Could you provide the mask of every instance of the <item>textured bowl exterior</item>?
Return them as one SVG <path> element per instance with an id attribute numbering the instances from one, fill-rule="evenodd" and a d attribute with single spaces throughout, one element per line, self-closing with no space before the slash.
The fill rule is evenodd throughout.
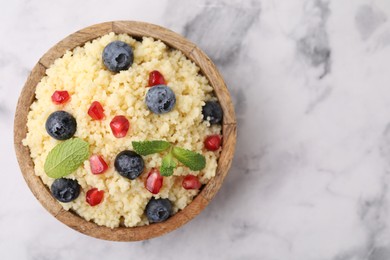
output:
<path id="1" fill-rule="evenodd" d="M 45 53 L 32 70 L 19 97 L 14 122 L 14 145 L 20 168 L 25 180 L 33 194 L 44 207 L 48 211 L 57 219 L 73 229 L 90 236 L 102 239 L 116 241 L 135 241 L 144 240 L 159 236 L 174 230 L 185 224 L 201 212 L 208 204 L 220 188 L 228 172 L 233 158 L 236 140 L 236 120 L 233 106 L 229 92 L 219 72 L 207 55 L 194 44 L 181 36 L 169 30 L 159 26 L 142 22 L 126 21 L 114 21 L 94 25 L 75 32 L 58 43 Z M 120 227 L 112 229 L 87 221 L 72 211 L 66 211 L 52 196 L 49 189 L 44 185 L 40 178 L 34 174 L 34 166 L 28 147 L 23 146 L 22 141 L 26 136 L 27 130 L 27 118 L 30 106 L 35 99 L 35 90 L 37 85 L 44 76 L 47 68 L 58 58 L 62 57 L 67 50 L 71 50 L 78 46 L 82 46 L 87 42 L 111 32 L 124 33 L 136 38 L 146 36 L 161 40 L 169 46 L 180 51 L 199 66 L 203 74 L 207 77 L 217 96 L 224 112 L 222 128 L 223 140 L 222 150 L 219 160 L 216 174 L 188 206 L 164 222 L 138 227 Z"/>

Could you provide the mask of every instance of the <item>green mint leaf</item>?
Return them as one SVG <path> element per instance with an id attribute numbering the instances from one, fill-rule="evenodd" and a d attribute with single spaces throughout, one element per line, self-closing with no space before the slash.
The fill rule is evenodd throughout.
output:
<path id="1" fill-rule="evenodd" d="M 204 156 L 198 153 L 192 151 L 177 147 L 172 148 L 172 153 L 175 158 L 183 164 L 189 168 L 194 171 L 198 171 L 203 169 L 205 167 L 206 161 Z"/>
<path id="2" fill-rule="evenodd" d="M 147 155 L 164 151 L 170 147 L 171 145 L 169 142 L 160 140 L 157 140 L 153 141 L 134 141 L 132 142 L 133 148 L 138 154 L 143 155 Z"/>
<path id="3" fill-rule="evenodd" d="M 54 178 L 60 178 L 70 174 L 76 170 L 89 156 L 89 144 L 81 139 L 77 138 L 73 138 L 60 143 L 53 148 L 49 153 L 46 159 L 44 166 L 44 170 L 49 177 Z"/>
<path id="4" fill-rule="evenodd" d="M 162 176 L 171 176 L 173 173 L 173 171 L 176 167 L 176 162 L 175 162 L 171 153 L 168 153 L 162 160 L 162 164 L 160 168 L 160 172 Z"/>

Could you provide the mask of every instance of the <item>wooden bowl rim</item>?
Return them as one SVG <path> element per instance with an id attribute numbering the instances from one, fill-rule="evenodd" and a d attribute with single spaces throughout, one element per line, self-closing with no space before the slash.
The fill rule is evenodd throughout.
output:
<path id="1" fill-rule="evenodd" d="M 14 122 L 14 142 L 15 150 L 21 171 L 26 182 L 34 195 L 47 211 L 64 224 L 84 234 L 101 239 L 116 241 L 138 241 L 156 237 L 174 230 L 191 220 L 203 210 L 221 187 L 222 183 L 228 172 L 233 158 L 236 140 L 236 121 L 233 105 L 227 88 L 219 72 L 208 56 L 194 44 L 180 35 L 160 26 L 143 22 L 127 21 L 113 21 L 93 25 L 80 30 L 68 36 L 59 42 L 45 53 L 32 70 L 23 88 L 17 104 Z M 56 59 L 63 56 L 67 50 L 71 50 L 78 46 L 82 46 L 87 42 L 111 32 L 118 34 L 124 33 L 137 38 L 145 36 L 159 39 L 171 47 L 180 51 L 199 66 L 203 74 L 207 77 L 221 104 L 224 113 L 224 117 L 222 126 L 223 144 L 216 174 L 188 206 L 164 222 L 138 227 L 120 227 L 111 229 L 88 221 L 71 211 L 67 211 L 52 197 L 49 189 L 34 172 L 34 165 L 30 155 L 29 148 L 21 144 L 27 133 L 27 116 L 31 105 L 35 98 L 35 91 L 37 83 L 45 76 L 45 72 Z"/>

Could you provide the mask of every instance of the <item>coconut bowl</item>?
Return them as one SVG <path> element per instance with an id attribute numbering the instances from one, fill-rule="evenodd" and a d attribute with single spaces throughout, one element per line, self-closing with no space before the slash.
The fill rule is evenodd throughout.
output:
<path id="1" fill-rule="evenodd" d="M 14 122 L 14 144 L 19 165 L 24 178 L 31 191 L 44 208 L 60 221 L 71 228 L 89 236 L 95 237 L 100 239 L 116 241 L 136 241 L 150 239 L 170 232 L 184 225 L 200 213 L 210 202 L 221 187 L 231 165 L 234 153 L 236 138 L 236 120 L 230 95 L 224 81 L 216 67 L 207 55 L 193 43 L 178 34 L 159 26 L 147 23 L 130 21 L 114 21 L 94 25 L 80 30 L 66 37 L 46 52 L 33 68 L 23 88 L 18 101 Z M 111 32 L 122 34 L 127 34 L 136 39 L 145 36 L 159 39 L 171 48 L 179 50 L 188 58 L 199 66 L 202 73 L 209 81 L 221 105 L 224 114 L 222 126 L 223 143 L 215 177 L 208 182 L 190 204 L 164 222 L 137 227 L 118 227 L 112 229 L 104 226 L 100 226 L 81 217 L 74 212 L 65 210 L 52 195 L 48 188 L 34 172 L 34 163 L 30 156 L 29 148 L 22 144 L 22 140 L 27 136 L 27 117 L 30 109 L 30 105 L 34 102 L 36 86 L 46 74 L 46 69 L 50 67 L 56 59 L 62 57 L 66 51 L 71 50 L 78 46 L 82 46 L 87 42 Z"/>

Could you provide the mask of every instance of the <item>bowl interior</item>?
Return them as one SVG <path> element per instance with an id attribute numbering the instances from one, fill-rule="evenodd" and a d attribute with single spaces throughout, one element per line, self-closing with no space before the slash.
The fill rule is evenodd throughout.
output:
<path id="1" fill-rule="evenodd" d="M 236 122 L 233 105 L 227 88 L 218 70 L 204 52 L 191 42 L 179 35 L 169 30 L 156 25 L 141 22 L 125 21 L 116 21 L 98 24 L 85 28 L 70 35 L 58 43 L 42 56 L 31 72 L 20 95 L 16 110 L 14 125 L 14 146 L 21 171 L 30 189 L 43 206 L 55 217 L 63 223 L 76 230 L 87 235 L 106 240 L 123 241 L 135 241 L 149 239 L 169 232 L 183 225 L 200 213 L 207 205 L 219 189 L 230 167 L 233 157 L 236 139 Z M 89 41 L 111 32 L 124 33 L 137 38 L 146 36 L 161 40 L 169 46 L 180 51 L 199 66 L 203 75 L 207 77 L 217 96 L 224 112 L 222 131 L 223 139 L 222 150 L 219 160 L 216 174 L 188 206 L 164 222 L 138 227 L 120 227 L 112 229 L 87 221 L 71 211 L 66 211 L 52 196 L 49 189 L 43 183 L 40 178 L 34 174 L 34 165 L 28 147 L 23 146 L 22 141 L 25 137 L 27 132 L 27 117 L 30 106 L 35 99 L 35 90 L 37 85 L 44 76 L 47 68 L 58 58 L 62 57 L 66 51 L 82 45 Z"/>

